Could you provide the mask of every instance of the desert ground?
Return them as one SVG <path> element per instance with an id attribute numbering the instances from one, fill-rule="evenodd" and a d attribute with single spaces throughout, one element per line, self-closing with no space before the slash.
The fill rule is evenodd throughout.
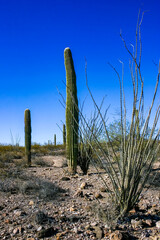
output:
<path id="1" fill-rule="evenodd" d="M 160 239 L 160 161 L 156 162 L 152 170 L 151 177 L 140 197 L 140 201 L 135 208 L 131 210 L 129 214 L 124 219 L 114 222 L 114 208 L 103 185 L 101 176 L 107 181 L 107 174 L 101 169 L 99 169 L 99 175 L 93 166 L 90 166 L 89 171 L 87 175 L 83 175 L 79 167 L 76 175 L 69 175 L 67 165 L 67 161 L 64 155 L 58 154 L 53 155 L 37 156 L 32 157 L 32 166 L 28 168 L 23 166 L 21 158 L 16 158 L 9 162 L 5 163 L 5 167 L 0 167 L 0 239 L 28 240 L 49 239 L 68 239 L 72 240 L 109 239 L 117 240 L 130 239 L 149 239 L 156 240 Z M 106 213 L 104 207 L 110 205 Z"/>

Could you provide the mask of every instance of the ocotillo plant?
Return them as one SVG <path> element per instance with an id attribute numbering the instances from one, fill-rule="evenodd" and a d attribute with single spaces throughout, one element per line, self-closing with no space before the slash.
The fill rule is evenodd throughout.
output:
<path id="1" fill-rule="evenodd" d="M 29 167 L 31 164 L 31 116 L 30 111 L 31 110 L 27 109 L 25 111 L 25 120 L 24 118 L 25 122 L 25 154 L 28 165 Z"/>
<path id="2" fill-rule="evenodd" d="M 152 101 L 144 118 L 144 82 L 141 71 L 141 56 L 142 52 L 141 41 L 141 29 L 140 29 L 143 17 L 142 14 L 142 19 L 138 19 L 136 34 L 136 46 L 133 53 L 131 52 L 122 36 L 121 38 L 127 51 L 132 58 L 130 66 L 133 91 L 132 100 L 131 117 L 129 131 L 127 131 L 127 116 L 125 94 L 123 84 L 123 73 L 121 78 L 115 67 L 109 63 L 109 64 L 116 74 L 119 81 L 120 89 L 120 132 L 121 130 L 119 150 L 115 149 L 115 147 L 107 129 L 106 123 L 87 83 L 88 90 L 96 108 L 99 113 L 103 123 L 104 130 L 107 140 L 105 146 L 106 146 L 105 150 L 96 137 L 94 137 L 94 146 L 89 140 L 88 142 L 93 152 L 97 157 L 101 163 L 107 174 L 107 176 L 110 180 L 105 180 L 102 175 L 99 175 L 102 179 L 108 193 L 111 198 L 112 203 L 112 207 L 105 209 L 106 214 L 106 218 L 108 218 L 110 224 L 110 217 L 115 212 L 114 220 L 125 216 L 138 202 L 140 198 L 140 195 L 146 184 L 151 173 L 153 164 L 158 158 L 160 146 L 159 141 L 160 129 L 159 125 L 160 115 L 160 103 L 156 104 L 156 97 L 160 80 L 160 61 L 157 77 L 155 84 L 155 92 L 154 90 Z M 86 122 L 84 115 L 82 119 Z M 86 73 L 86 83 L 87 81 L 87 71 Z M 155 110 L 153 105 L 157 105 Z M 122 73 L 123 71 L 123 61 L 122 64 Z M 90 132 L 92 129 L 88 128 Z M 80 116 L 82 116 L 80 112 L 79 110 Z"/>
<path id="3" fill-rule="evenodd" d="M 56 146 L 56 134 L 54 134 L 54 146 Z"/>
<path id="4" fill-rule="evenodd" d="M 65 147 L 66 143 L 66 127 L 64 123 L 63 125 L 63 144 Z"/>
<path id="5" fill-rule="evenodd" d="M 78 103 L 77 94 L 76 79 L 76 75 L 75 73 L 71 50 L 67 47 L 64 51 L 64 58 L 66 73 L 66 124 L 66 150 L 68 161 L 68 165 L 69 171 L 73 174 L 75 173 L 77 168 L 78 148 Z"/>

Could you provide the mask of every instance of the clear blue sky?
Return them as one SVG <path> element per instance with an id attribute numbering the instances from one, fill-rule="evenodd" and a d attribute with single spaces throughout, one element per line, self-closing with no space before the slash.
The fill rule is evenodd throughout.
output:
<path id="1" fill-rule="evenodd" d="M 85 84 L 85 56 L 88 64 L 88 77 L 89 85 L 98 103 L 103 96 L 107 94 L 106 107 L 111 104 L 110 112 L 108 117 L 111 118 L 118 106 L 119 90 L 119 85 L 114 73 L 107 64 L 108 60 L 121 72 L 121 67 L 118 61 L 120 58 L 125 64 L 126 75 L 128 72 L 128 55 L 125 50 L 119 35 L 121 28 L 124 37 L 128 44 L 135 44 L 135 30 L 139 8 L 146 11 L 142 25 L 142 40 L 143 44 L 142 59 L 142 71 L 144 78 L 146 95 L 148 100 L 153 92 L 157 70 L 153 62 L 158 63 L 160 56 L 160 4 L 159 0 L 93 0 L 5 0 L 1 0 L 0 4 L 0 114 L 0 144 L 11 143 L 11 130 L 14 140 L 21 138 L 20 144 L 24 145 L 24 111 L 27 107 L 31 110 L 32 124 L 32 142 L 43 143 L 53 139 L 54 134 L 57 134 L 57 142 L 62 141 L 62 135 L 56 124 L 57 122 L 61 127 L 61 120 L 65 122 L 65 112 L 59 101 L 59 97 L 56 87 L 57 86 L 65 97 L 65 87 L 61 81 L 65 81 L 65 73 L 63 53 L 65 47 L 70 47 L 72 52 L 77 78 L 78 96 L 82 101 L 88 93 Z M 125 88 L 126 94 L 129 98 L 130 92 L 130 84 L 126 76 L 125 81 Z"/>

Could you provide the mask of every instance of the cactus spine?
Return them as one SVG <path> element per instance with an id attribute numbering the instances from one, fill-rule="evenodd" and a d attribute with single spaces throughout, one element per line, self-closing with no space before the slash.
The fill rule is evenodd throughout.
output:
<path id="1" fill-rule="evenodd" d="M 66 127 L 64 123 L 63 126 L 63 145 L 66 146 Z"/>
<path id="2" fill-rule="evenodd" d="M 56 146 L 56 134 L 54 134 L 54 146 Z"/>
<path id="3" fill-rule="evenodd" d="M 31 117 L 30 110 L 28 109 L 25 110 L 25 115 L 24 119 L 25 123 L 25 152 L 26 160 L 28 164 L 28 166 L 31 166 Z"/>
<path id="4" fill-rule="evenodd" d="M 75 174 L 76 172 L 77 167 L 78 149 L 78 103 L 77 94 L 76 79 L 76 75 L 75 73 L 71 50 L 67 47 L 64 51 L 64 58 L 66 74 L 66 150 L 68 161 L 68 167 L 71 174 Z"/>

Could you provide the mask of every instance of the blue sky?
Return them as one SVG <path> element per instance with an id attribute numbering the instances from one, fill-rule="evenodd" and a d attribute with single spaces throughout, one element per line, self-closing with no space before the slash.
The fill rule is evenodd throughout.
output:
<path id="1" fill-rule="evenodd" d="M 106 0 L 32 0 L 0 0 L 0 84 L 0 144 L 11 144 L 11 131 L 15 142 L 20 138 L 20 144 L 24 145 L 24 111 L 27 107 L 31 110 L 32 124 L 32 141 L 43 144 L 49 140 L 53 141 L 55 133 L 57 136 L 57 142 L 62 142 L 62 134 L 56 124 L 61 125 L 61 121 L 65 121 L 65 111 L 59 102 L 59 96 L 56 88 L 57 86 L 65 98 L 65 87 L 62 81 L 65 81 L 65 73 L 63 53 L 65 47 L 70 47 L 73 56 L 77 78 L 78 97 L 82 101 L 88 93 L 85 83 L 85 56 L 87 60 L 87 68 L 89 85 L 94 95 L 97 102 L 99 103 L 103 96 L 107 95 L 105 106 L 111 105 L 108 116 L 111 120 L 119 105 L 119 88 L 118 81 L 113 71 L 107 64 L 108 61 L 112 63 L 121 74 L 121 66 L 118 59 L 124 61 L 125 71 L 125 85 L 126 97 L 130 98 L 130 81 L 128 77 L 128 55 L 119 36 L 120 28 L 127 43 L 135 44 L 135 31 L 138 13 L 139 9 L 146 11 L 144 17 L 142 25 L 142 41 L 143 45 L 142 54 L 142 73 L 144 77 L 146 100 L 148 104 L 153 92 L 157 73 L 157 69 L 153 62 L 158 63 L 160 56 L 160 34 L 159 19 L 160 4 L 159 0 L 114 0 L 110 1 Z M 91 110 L 89 96 L 86 105 L 86 109 Z"/>

